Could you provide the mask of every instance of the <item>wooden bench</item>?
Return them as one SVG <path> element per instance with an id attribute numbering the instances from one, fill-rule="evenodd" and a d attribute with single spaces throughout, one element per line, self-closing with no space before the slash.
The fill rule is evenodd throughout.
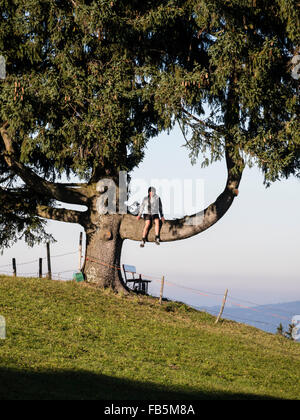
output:
<path id="1" fill-rule="evenodd" d="M 127 265 L 123 264 L 123 268 L 126 284 L 131 283 L 132 283 L 132 290 L 146 294 L 148 293 L 148 286 L 150 282 L 151 284 L 151 280 L 149 280 L 143 279 L 141 274 L 137 274 L 135 266 Z M 131 278 L 130 276 L 131 273 Z"/>

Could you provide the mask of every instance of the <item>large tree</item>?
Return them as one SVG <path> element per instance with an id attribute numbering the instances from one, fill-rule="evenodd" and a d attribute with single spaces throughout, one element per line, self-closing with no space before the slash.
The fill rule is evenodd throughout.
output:
<path id="1" fill-rule="evenodd" d="M 168 221 L 161 228 L 161 241 L 173 241 L 188 238 L 210 228 L 228 211 L 237 193 L 245 164 L 256 164 L 264 171 L 266 184 L 290 175 L 299 175 L 300 157 L 297 81 L 291 70 L 291 61 L 299 45 L 299 26 L 297 0 L 229 0 L 225 1 L 183 0 L 128 1 L 108 0 L 1 0 L 0 53 L 6 59 L 6 78 L 0 82 L 0 147 L 1 247 L 8 246 L 23 235 L 30 244 L 45 238 L 44 220 L 49 219 L 80 224 L 85 228 L 87 239 L 85 274 L 100 285 L 120 291 L 126 291 L 119 268 L 122 245 L 125 239 L 141 240 L 143 222 L 122 211 L 127 198 L 124 188 L 116 187 L 116 214 L 101 214 L 98 201 L 106 194 L 107 179 L 118 185 L 120 171 L 128 173 L 141 163 L 148 140 L 179 123 L 193 162 L 200 156 L 204 165 L 225 157 L 228 171 L 224 191 L 208 208 L 195 215 Z M 68 210 L 57 203 L 85 206 L 83 210 Z M 152 230 L 148 240 L 155 240 Z"/>

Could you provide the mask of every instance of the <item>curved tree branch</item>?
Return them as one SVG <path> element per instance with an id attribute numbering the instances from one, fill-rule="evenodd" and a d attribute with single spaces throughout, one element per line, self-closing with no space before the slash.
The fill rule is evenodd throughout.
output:
<path id="1" fill-rule="evenodd" d="M 36 213 L 39 217 L 67 223 L 76 223 L 80 224 L 83 216 L 85 212 L 80 212 L 72 210 L 69 210 L 61 208 L 54 208 L 49 206 L 45 206 L 39 205 L 36 209 Z"/>
<path id="2" fill-rule="evenodd" d="M 86 186 L 84 185 L 81 187 L 70 185 L 49 182 L 39 176 L 29 168 L 17 160 L 12 140 L 7 131 L 8 123 L 6 123 L 1 127 L 0 131 L 5 148 L 4 158 L 7 164 L 12 171 L 21 178 L 26 185 L 38 193 L 59 201 L 72 204 L 83 205 L 87 204 L 88 198 L 86 192 Z"/>
<path id="3" fill-rule="evenodd" d="M 203 211 L 191 216 L 186 216 L 181 219 L 167 221 L 162 225 L 161 234 L 161 241 L 164 242 L 180 240 L 194 236 L 208 229 L 220 220 L 230 208 L 235 198 L 238 194 L 238 188 L 241 180 L 244 167 L 244 163 L 241 158 L 236 164 L 228 146 L 226 149 L 226 159 L 228 175 L 226 185 L 224 190 L 216 200 Z M 142 239 L 142 235 L 144 222 L 131 215 L 125 215 L 120 226 L 120 234 L 123 239 L 129 239 L 137 241 Z M 155 241 L 155 235 L 152 228 L 147 239 L 151 242 Z"/>
<path id="4" fill-rule="evenodd" d="M 0 187 L 0 197 L 2 204 L 3 210 L 11 211 L 10 207 L 6 209 L 6 203 L 8 203 L 12 206 L 14 211 L 19 212 L 27 212 L 33 213 L 42 218 L 65 222 L 70 223 L 81 223 L 83 217 L 85 216 L 86 212 L 83 212 L 61 208 L 55 208 L 50 206 L 42 205 L 37 205 L 35 208 L 28 200 L 28 191 L 26 195 L 21 191 L 16 191 L 6 190 Z"/>

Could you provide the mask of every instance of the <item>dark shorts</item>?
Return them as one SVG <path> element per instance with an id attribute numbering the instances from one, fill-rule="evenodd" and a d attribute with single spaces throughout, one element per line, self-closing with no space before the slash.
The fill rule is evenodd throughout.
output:
<path id="1" fill-rule="evenodd" d="M 154 221 L 152 220 L 159 219 L 159 215 L 157 214 L 152 215 L 148 214 L 144 214 L 144 219 L 147 220 Z"/>

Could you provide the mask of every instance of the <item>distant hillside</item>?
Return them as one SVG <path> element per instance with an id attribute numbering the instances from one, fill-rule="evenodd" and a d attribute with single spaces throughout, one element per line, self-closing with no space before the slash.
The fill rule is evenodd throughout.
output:
<path id="1" fill-rule="evenodd" d="M 299 344 L 229 320 L 214 324 L 215 318 L 207 313 L 197 311 L 181 303 L 164 301 L 161 307 L 156 298 L 137 296 L 117 296 L 107 291 L 100 291 L 84 284 L 66 283 L 34 279 L 16 279 L 0 277 L 0 315 L 6 318 L 7 338 L 0 341 L 0 399 L 94 400 L 153 400 L 254 399 L 300 399 L 300 357 Z"/>
<path id="2" fill-rule="evenodd" d="M 296 302 L 281 303 L 277 304 L 254 306 L 249 309 L 244 306 L 250 306 L 246 304 L 241 308 L 229 306 L 226 306 L 223 314 L 224 318 L 247 324 L 255 327 L 267 332 L 273 333 L 273 334 L 277 332 L 277 328 L 281 322 L 285 330 L 287 330 L 292 321 L 292 318 L 296 315 L 300 315 L 300 301 L 294 301 Z M 197 309 L 206 311 L 211 314 L 217 314 L 220 310 L 220 306 L 216 306 L 212 307 L 197 307 Z"/>

